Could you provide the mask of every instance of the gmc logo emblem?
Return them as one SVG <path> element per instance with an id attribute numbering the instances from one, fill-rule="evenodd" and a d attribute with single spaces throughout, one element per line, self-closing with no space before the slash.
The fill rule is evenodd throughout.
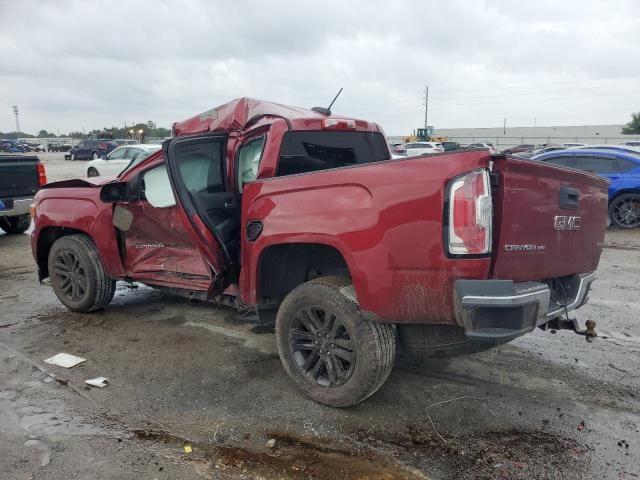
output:
<path id="1" fill-rule="evenodd" d="M 581 218 L 580 216 L 554 216 L 554 230 L 580 230 L 580 226 Z"/>

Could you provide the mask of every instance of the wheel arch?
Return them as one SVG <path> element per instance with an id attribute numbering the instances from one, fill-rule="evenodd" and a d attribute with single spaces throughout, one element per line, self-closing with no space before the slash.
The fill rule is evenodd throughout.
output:
<path id="1" fill-rule="evenodd" d="M 56 240 L 65 236 L 80 234 L 85 235 L 93 241 L 89 233 L 79 229 L 64 227 L 50 226 L 48 227 L 44 227 L 40 232 L 37 239 L 36 260 L 38 268 L 38 276 L 40 281 L 48 277 L 49 276 L 48 267 L 48 258 L 51 249 Z"/>
<path id="2" fill-rule="evenodd" d="M 351 271 L 345 256 L 336 246 L 318 242 L 293 242 L 291 243 L 278 243 L 267 246 L 260 253 L 257 264 L 256 295 L 258 302 L 258 308 L 269 309 L 276 309 L 288 293 L 301 284 L 318 277 L 335 276 L 351 278 Z"/>
<path id="3" fill-rule="evenodd" d="M 636 194 L 640 195 L 640 186 L 633 188 L 624 188 L 616 191 L 614 195 L 610 198 L 608 203 L 609 205 L 616 199 L 622 195 L 627 194 Z"/>

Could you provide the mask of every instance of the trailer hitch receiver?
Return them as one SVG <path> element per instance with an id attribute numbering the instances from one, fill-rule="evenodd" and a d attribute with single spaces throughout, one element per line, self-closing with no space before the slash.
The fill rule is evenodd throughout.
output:
<path id="1" fill-rule="evenodd" d="M 588 342 L 592 342 L 597 335 L 596 329 L 596 322 L 593 320 L 586 320 L 584 329 L 580 328 L 577 318 L 557 318 L 552 320 L 543 326 L 544 330 L 550 329 L 551 330 L 572 330 L 577 334 L 585 336 L 585 337 Z"/>

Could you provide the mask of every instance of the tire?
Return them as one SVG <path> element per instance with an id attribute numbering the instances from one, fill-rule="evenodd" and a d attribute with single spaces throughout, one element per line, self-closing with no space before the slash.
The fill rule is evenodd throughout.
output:
<path id="1" fill-rule="evenodd" d="M 79 234 L 62 237 L 55 241 L 50 251 L 48 261 L 48 270 L 54 292 L 60 301 L 71 311 L 84 313 L 101 309 L 110 303 L 115 293 L 116 282 L 107 275 L 94 243 L 90 238 L 84 235 Z"/>
<path id="2" fill-rule="evenodd" d="M 99 159 L 100 157 L 97 152 L 93 152 L 92 154 L 92 158 L 95 160 Z"/>
<path id="3" fill-rule="evenodd" d="M 87 172 L 87 176 L 90 177 L 98 177 L 99 175 L 99 174 L 98 170 L 93 167 L 90 167 Z"/>
<path id="4" fill-rule="evenodd" d="M 70 160 L 72 161 L 76 161 L 77 159 L 76 155 L 74 154 L 76 153 L 71 153 L 70 156 Z"/>
<path id="5" fill-rule="evenodd" d="M 612 225 L 621 228 L 629 229 L 640 226 L 640 194 L 634 193 L 628 193 L 617 196 L 610 202 L 609 209 L 609 217 Z"/>
<path id="6" fill-rule="evenodd" d="M 31 222 L 31 218 L 29 214 L 25 215 L 6 217 L 0 217 L 0 228 L 8 234 L 21 234 L 25 232 L 29 229 Z"/>
<path id="7" fill-rule="evenodd" d="M 275 330 L 279 356 L 287 373 L 307 396 L 317 402 L 334 407 L 348 407 L 363 401 L 377 391 L 388 378 L 395 360 L 395 338 L 393 325 L 376 322 L 363 314 L 354 300 L 341 293 L 340 288 L 351 285 L 348 280 L 340 277 L 322 277 L 302 284 L 289 293 L 278 310 Z"/>

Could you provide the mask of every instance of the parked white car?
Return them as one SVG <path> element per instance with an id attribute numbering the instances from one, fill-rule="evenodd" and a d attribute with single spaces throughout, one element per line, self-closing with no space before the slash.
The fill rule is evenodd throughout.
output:
<path id="1" fill-rule="evenodd" d="M 441 143 L 433 142 L 415 142 L 411 143 L 407 143 L 402 146 L 406 151 L 406 156 L 409 157 L 418 156 L 428 154 L 443 153 L 444 149 Z"/>
<path id="2" fill-rule="evenodd" d="M 466 146 L 466 148 L 483 148 L 488 150 L 492 154 L 497 152 L 497 149 L 494 144 L 490 143 L 476 142 L 478 143 L 472 143 Z"/>
<path id="3" fill-rule="evenodd" d="M 162 145 L 152 144 L 140 144 L 136 145 L 127 145 L 115 149 L 103 158 L 92 160 L 87 165 L 87 177 L 108 176 L 117 177 L 126 167 L 135 165 L 160 149 Z"/>

